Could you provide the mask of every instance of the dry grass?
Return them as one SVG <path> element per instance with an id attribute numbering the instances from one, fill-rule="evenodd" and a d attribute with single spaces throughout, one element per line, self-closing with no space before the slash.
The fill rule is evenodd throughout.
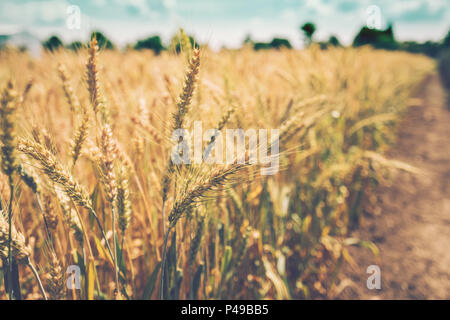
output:
<path id="1" fill-rule="evenodd" d="M 284 298 L 331 297 L 339 265 L 350 259 L 346 247 L 351 244 L 372 247 L 368 242 L 346 239 L 349 229 L 356 226 L 362 210 L 370 208 L 373 189 L 385 171 L 378 160 L 395 136 L 395 122 L 404 109 L 411 92 L 435 66 L 429 59 L 404 53 L 374 51 L 367 48 L 319 50 L 313 46 L 305 51 L 274 51 L 256 52 L 246 49 L 217 53 L 193 50 L 178 56 L 166 53 L 156 57 L 148 52 L 97 51 L 94 42 L 89 49 L 77 53 L 61 51 L 35 59 L 18 52 L 0 52 L 0 82 L 2 94 L 2 112 L 10 112 L 9 103 L 14 100 L 16 134 L 11 131 L 9 117 L 3 123 L 2 158 L 5 175 L 1 177 L 1 202 L 3 210 L 11 206 L 8 176 L 12 176 L 15 195 L 12 205 L 14 231 L 12 255 L 20 260 L 24 251 L 36 262 L 51 299 L 137 299 Z M 259 176 L 259 166 L 250 164 L 211 165 L 207 164 L 175 165 L 170 159 L 172 130 L 176 128 L 192 129 L 195 120 L 201 120 L 204 129 L 244 128 L 280 128 L 280 172 L 272 176 Z M 81 291 L 61 288 L 66 266 L 79 265 L 81 272 Z M 19 265 L 22 298 L 43 298 L 35 282 L 23 281 L 32 274 Z M 0 248 L 4 271 L 7 266 L 7 217 L 2 215 Z M 214 144 L 214 137 L 203 144 Z M 8 298 L 2 289 L 0 297 Z M 12 77 L 16 84 L 7 84 Z"/>

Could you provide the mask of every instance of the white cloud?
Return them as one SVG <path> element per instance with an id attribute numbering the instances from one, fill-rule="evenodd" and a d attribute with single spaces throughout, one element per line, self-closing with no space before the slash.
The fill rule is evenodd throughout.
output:
<path id="1" fill-rule="evenodd" d="M 289 22 L 293 21 L 297 22 L 298 20 L 298 15 L 294 10 L 290 9 L 285 9 L 281 12 L 280 17 L 285 21 L 289 21 Z"/>
<path id="2" fill-rule="evenodd" d="M 94 5 L 99 7 L 103 7 L 104 6 L 108 3 L 107 2 L 106 0 L 93 0 Z"/>
<path id="3" fill-rule="evenodd" d="M 423 1 L 422 0 L 418 0 L 398 1 L 399 0 L 395 1 L 389 2 L 389 5 L 384 7 L 389 7 L 389 13 L 396 15 L 399 14 L 403 14 L 406 12 L 410 11 L 414 11 L 418 9 L 423 5 Z"/>
<path id="4" fill-rule="evenodd" d="M 334 10 L 334 6 L 330 0 L 327 4 L 321 0 L 307 0 L 305 6 L 306 4 L 306 7 L 312 10 L 317 14 L 323 16 L 327 16 L 333 14 Z"/>
<path id="5" fill-rule="evenodd" d="M 170 10 L 174 9 L 176 6 L 176 0 L 164 0 L 163 1 L 162 0 L 164 7 Z"/>
<path id="6" fill-rule="evenodd" d="M 63 21 L 66 17 L 66 12 L 67 8 L 70 4 L 65 1 L 50 0 L 50 1 L 19 3 L 7 2 L 2 5 L 0 16 L 1 20 L 19 24 L 32 24 L 37 22 L 49 24 Z"/>

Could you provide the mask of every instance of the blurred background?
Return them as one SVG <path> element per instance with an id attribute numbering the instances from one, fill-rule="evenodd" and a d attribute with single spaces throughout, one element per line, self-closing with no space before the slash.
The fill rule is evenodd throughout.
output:
<path id="1" fill-rule="evenodd" d="M 432 48 L 434 42 L 439 42 L 446 36 L 450 26 L 450 0 L 409 0 L 405 1 L 373 0 L 352 1 L 348 0 L 229 0 L 80 0 L 76 1 L 60 0 L 1 0 L 0 5 L 0 45 L 12 44 L 30 49 L 34 54 L 39 54 L 40 44 L 54 36 L 52 45 L 79 45 L 79 41 L 85 43 L 93 31 L 99 31 L 115 46 L 119 48 L 134 47 L 139 40 L 154 39 L 147 47 L 155 48 L 168 46 L 174 34 L 181 27 L 199 43 L 206 44 L 215 51 L 224 48 L 239 48 L 245 43 L 261 43 L 255 48 L 263 48 L 265 44 L 303 48 L 312 40 L 323 43 L 330 42 L 334 44 L 352 45 L 363 27 L 373 30 L 388 30 L 384 36 L 384 47 L 394 48 L 393 40 L 405 42 L 404 46 L 411 50 L 424 51 L 430 54 L 435 54 Z M 374 34 L 365 33 L 360 41 L 373 41 Z M 300 28 L 309 21 L 315 29 L 304 31 Z M 417 43 L 428 42 L 428 48 L 418 48 Z"/>

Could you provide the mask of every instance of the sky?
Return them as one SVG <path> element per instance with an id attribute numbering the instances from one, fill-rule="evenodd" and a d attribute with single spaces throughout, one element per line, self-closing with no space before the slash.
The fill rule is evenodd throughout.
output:
<path id="1" fill-rule="evenodd" d="M 47 38 L 51 35 L 56 34 L 65 41 L 86 40 L 91 30 L 100 30 L 120 46 L 157 34 L 161 35 L 164 41 L 168 42 L 171 36 L 182 26 L 188 34 L 193 34 L 200 43 L 208 43 L 212 48 L 229 47 L 239 47 L 249 33 L 255 41 L 267 41 L 275 37 L 283 37 L 289 39 L 294 47 L 302 47 L 303 43 L 299 26 L 308 21 L 314 22 L 317 29 L 315 36 L 316 40 L 327 40 L 330 35 L 336 35 L 343 44 L 350 44 L 361 27 L 365 25 L 382 28 L 393 22 L 396 39 L 421 41 L 442 39 L 450 29 L 450 0 L 260 0 L 33 0 L 0 0 L 0 34 L 13 30 L 27 30 L 41 39 Z"/>

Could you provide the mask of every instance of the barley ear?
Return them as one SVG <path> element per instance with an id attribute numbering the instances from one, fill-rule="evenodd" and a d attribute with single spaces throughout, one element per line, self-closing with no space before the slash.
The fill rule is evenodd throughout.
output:
<path id="1" fill-rule="evenodd" d="M 33 141 L 23 139 L 19 139 L 18 149 L 25 154 L 39 162 L 40 168 L 50 179 L 61 187 L 64 191 L 76 204 L 89 210 L 93 210 L 91 200 L 88 193 L 72 176 L 56 159 L 54 155 L 43 146 Z"/>
<path id="2" fill-rule="evenodd" d="M 60 262 L 55 253 L 51 252 L 49 272 L 47 276 L 47 291 L 49 295 L 49 300 L 63 300 L 65 297 L 65 279 L 63 270 Z"/>
<path id="3" fill-rule="evenodd" d="M 44 216 L 49 230 L 53 235 L 56 231 L 56 229 L 59 221 L 57 213 L 55 210 L 54 204 L 52 200 L 52 195 L 47 192 L 43 195 L 44 200 L 43 202 Z"/>
<path id="4" fill-rule="evenodd" d="M 101 138 L 101 143 L 100 150 L 101 148 L 100 166 L 102 175 L 102 179 L 108 201 L 113 204 L 116 198 L 117 194 L 117 186 L 115 173 L 114 169 L 115 163 L 115 159 L 117 158 L 118 150 L 117 144 L 112 136 L 112 132 L 110 127 L 107 123 L 102 129 Z"/>
<path id="5" fill-rule="evenodd" d="M 87 71 L 87 82 L 90 100 L 95 116 L 97 117 L 98 112 L 101 112 L 102 117 L 105 122 L 108 122 L 109 116 L 105 107 L 105 103 L 104 98 L 101 91 L 98 73 L 98 68 L 97 59 L 99 48 L 97 43 L 97 39 L 94 37 L 90 42 L 88 53 L 88 61 L 86 65 Z"/>
<path id="6" fill-rule="evenodd" d="M 25 242 L 25 238 L 23 234 L 17 230 L 13 224 L 11 227 L 11 240 L 12 256 L 16 259 L 18 263 L 23 264 L 27 264 L 31 253 L 31 249 Z M 0 211 L 0 256 L 3 260 L 8 258 L 8 242 L 9 224 L 3 212 L 4 211 Z"/>
<path id="7" fill-rule="evenodd" d="M 70 80 L 67 74 L 67 70 L 65 66 L 66 65 L 60 64 L 58 66 L 59 75 L 62 82 L 62 86 L 63 88 L 64 94 L 72 112 L 76 112 L 79 110 L 80 106 L 78 100 L 75 96 L 73 88 L 70 83 Z"/>
<path id="8" fill-rule="evenodd" d="M 1 157 L 2 161 L 2 170 L 7 176 L 11 176 L 16 170 L 18 166 L 16 151 L 16 137 L 15 126 L 17 103 L 17 99 L 18 95 L 13 86 L 13 82 L 9 81 L 1 96 L 0 105 L 0 124 L 1 134 L 0 139 L 3 145 L 1 149 L 2 151 Z"/>
<path id="9" fill-rule="evenodd" d="M 128 227 L 131 219 L 131 203 L 129 197 L 128 173 L 125 167 L 121 166 L 119 170 L 118 181 L 117 203 L 118 213 L 118 223 L 119 227 L 123 236 Z"/>
<path id="10" fill-rule="evenodd" d="M 183 88 L 178 101 L 177 106 L 177 110 L 173 116 L 173 130 L 183 128 L 184 120 L 189 110 L 196 83 L 199 70 L 200 62 L 200 52 L 197 48 L 193 52 L 186 75 Z"/>
<path id="11" fill-rule="evenodd" d="M 86 109 L 82 108 L 83 112 L 83 116 L 81 122 L 79 126 L 76 130 L 71 146 L 72 148 L 71 152 L 72 160 L 72 167 L 74 167 L 78 158 L 79 158 L 83 146 L 88 134 L 89 126 L 89 115 Z"/>
<path id="12" fill-rule="evenodd" d="M 56 190 L 56 194 L 63 213 L 64 222 L 73 230 L 75 238 L 82 248 L 84 242 L 82 225 L 78 215 L 77 215 L 76 211 L 72 208 L 70 198 L 65 195 L 62 191 Z"/>

